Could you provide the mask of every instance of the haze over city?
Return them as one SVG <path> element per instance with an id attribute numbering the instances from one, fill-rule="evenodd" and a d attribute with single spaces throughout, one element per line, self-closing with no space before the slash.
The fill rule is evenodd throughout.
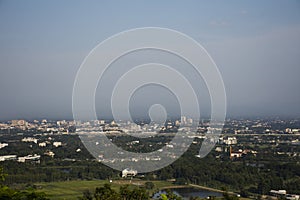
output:
<path id="1" fill-rule="evenodd" d="M 83 60 L 94 47 L 110 36 L 129 29 L 141 27 L 162 27 L 176 30 L 185 33 L 204 46 L 217 65 L 223 78 L 227 97 L 227 116 L 241 116 L 246 117 L 267 116 L 300 117 L 300 94 L 299 89 L 300 81 L 299 77 L 300 71 L 300 1 L 252 1 L 244 2 L 236 1 L 230 5 L 223 2 L 212 1 L 206 2 L 192 1 L 186 2 L 180 1 L 148 2 L 132 1 L 131 3 L 119 1 L 100 2 L 94 1 L 87 3 L 80 1 L 18 1 L 0 1 L 0 64 L 1 68 L 0 79 L 0 90 L 1 94 L 0 109 L 0 120 L 21 119 L 39 119 L 43 118 L 62 119 L 72 119 L 72 92 L 76 74 Z M 155 102 L 157 97 L 166 94 L 161 88 L 157 90 L 153 87 L 144 92 L 136 93 L 132 106 L 133 113 L 138 116 L 146 111 L 145 106 Z M 96 94 L 96 105 L 99 117 L 110 117 L 110 113 L 107 109 L 107 103 L 101 102 L 109 97 L 104 95 L 112 86 L 108 86 Z M 162 57 L 166 55 L 158 52 L 141 52 L 137 62 L 130 60 L 130 56 L 115 66 L 110 73 L 118 74 L 121 65 L 148 61 L 147 55 Z M 203 102 L 202 109 L 205 115 L 209 114 L 209 101 L 207 92 L 203 83 L 194 81 L 191 73 L 190 81 L 199 87 L 197 95 Z M 163 103 L 169 103 L 170 112 L 174 112 L 178 109 L 175 98 L 165 97 Z M 185 64 L 172 60 L 171 64 L 189 68 Z M 170 57 L 160 59 L 173 60 Z"/>
<path id="2" fill-rule="evenodd" d="M 51 1 L 32 0 L 22 1 L 0 0 L 0 199 L 79 200 L 187 200 L 300 200 L 300 27 L 300 0 L 201 1 L 197 0 L 183 1 L 176 0 L 88 1 L 79 0 Z"/>

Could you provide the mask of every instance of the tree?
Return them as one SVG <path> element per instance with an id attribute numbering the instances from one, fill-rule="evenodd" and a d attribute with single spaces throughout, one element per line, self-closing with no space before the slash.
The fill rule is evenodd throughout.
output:
<path id="1" fill-rule="evenodd" d="M 153 189 L 155 185 L 154 184 L 153 182 L 146 182 L 145 184 L 145 188 L 149 190 Z"/>
<path id="2" fill-rule="evenodd" d="M 106 184 L 102 187 L 97 187 L 95 191 L 94 196 L 96 200 L 117 200 L 121 199 L 120 195 L 115 191 L 113 190 L 109 184 Z"/>
<path id="3" fill-rule="evenodd" d="M 120 192 L 119 192 L 122 198 L 125 199 L 129 198 L 131 194 L 130 190 L 128 189 L 128 185 L 124 185 L 126 186 L 121 186 L 120 188 Z"/>
<path id="4" fill-rule="evenodd" d="M 119 192 L 117 192 L 111 188 L 110 184 L 106 184 L 102 187 L 97 187 L 93 196 L 89 191 L 84 191 L 83 196 L 78 199 L 83 200 L 92 200 L 94 195 L 95 200 L 147 200 L 149 199 L 149 195 L 144 188 L 135 187 L 133 190 L 130 190 L 128 185 L 122 186 L 120 188 Z"/>
<path id="5" fill-rule="evenodd" d="M 123 200 L 147 200 L 149 199 L 149 195 L 146 191 L 145 189 L 136 187 L 132 190 L 129 189 L 127 185 L 120 187 L 120 195 Z"/>
<path id="6" fill-rule="evenodd" d="M 0 167 L 0 181 L 3 182 L 4 181 L 6 176 L 8 175 L 6 174 L 5 174 L 2 167 Z"/>
<path id="7" fill-rule="evenodd" d="M 148 200 L 149 198 L 149 194 L 147 193 L 145 189 L 141 188 L 135 188 L 131 191 L 130 198 L 127 200 Z"/>
<path id="8" fill-rule="evenodd" d="M 229 193 L 228 192 L 224 192 L 223 195 L 223 199 L 226 200 L 238 200 L 239 198 L 237 196 L 233 195 L 229 195 Z"/>
<path id="9" fill-rule="evenodd" d="M 270 190 L 270 185 L 264 180 L 262 178 L 258 184 L 257 188 L 257 192 L 260 194 L 265 194 L 269 192 Z"/>
<path id="10" fill-rule="evenodd" d="M 167 191 L 166 189 L 166 194 L 161 194 L 160 200 L 181 200 L 183 199 L 172 192 L 172 191 L 168 189 Z"/>
<path id="11" fill-rule="evenodd" d="M 89 191 L 91 190 L 85 190 L 83 193 L 83 197 L 79 197 L 80 200 L 93 200 L 93 194 Z"/>
<path id="12" fill-rule="evenodd" d="M 33 189 L 25 190 L 16 190 L 12 189 L 9 187 L 2 184 L 0 186 L 0 199 L 3 200 L 12 200 L 10 199 L 19 200 L 48 200 L 45 193 L 39 192 L 34 191 Z M 0 168 L 0 177 L 1 181 L 4 181 L 5 179 L 6 173 L 5 175 L 1 166 Z"/>

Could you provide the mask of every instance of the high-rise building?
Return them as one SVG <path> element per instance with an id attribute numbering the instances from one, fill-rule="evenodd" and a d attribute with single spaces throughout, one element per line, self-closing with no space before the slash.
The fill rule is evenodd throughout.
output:
<path id="1" fill-rule="evenodd" d="M 187 121 L 187 118 L 185 116 L 181 116 L 181 125 L 185 125 Z"/>
<path id="2" fill-rule="evenodd" d="M 24 120 L 12 120 L 11 122 L 12 126 L 25 126 L 26 125 L 26 121 Z"/>

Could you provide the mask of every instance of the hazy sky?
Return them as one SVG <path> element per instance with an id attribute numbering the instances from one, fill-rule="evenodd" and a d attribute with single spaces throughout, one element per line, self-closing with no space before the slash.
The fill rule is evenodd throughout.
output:
<path id="1" fill-rule="evenodd" d="M 228 116 L 300 116 L 300 1 L 294 1 L 183 1 L 87 1 L 5 1 L 1 0 L 0 6 L 0 120 L 6 120 L 16 118 L 32 119 L 37 118 L 72 118 L 72 89 L 77 71 L 84 58 L 97 44 L 112 35 L 128 29 L 148 26 L 163 27 L 177 30 L 190 36 L 203 45 L 207 50 L 218 66 L 223 78 L 227 95 Z"/>

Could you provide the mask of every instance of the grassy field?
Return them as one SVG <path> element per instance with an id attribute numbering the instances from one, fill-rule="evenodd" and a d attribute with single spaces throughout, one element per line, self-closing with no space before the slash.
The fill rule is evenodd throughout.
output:
<path id="1" fill-rule="evenodd" d="M 101 186 L 108 182 L 109 181 L 97 180 L 94 180 L 90 181 L 69 181 L 61 182 L 41 183 L 36 183 L 35 185 L 39 188 L 38 191 L 40 192 L 44 192 L 52 199 L 62 199 L 60 200 L 67 199 L 77 199 L 77 197 L 81 196 L 83 191 L 87 190 L 88 189 L 92 191 L 97 187 Z"/>
<path id="2" fill-rule="evenodd" d="M 132 180 L 113 180 L 111 183 L 107 180 L 79 180 L 71 181 L 43 183 L 35 183 L 34 185 L 38 187 L 37 191 L 46 193 L 50 199 L 61 200 L 75 200 L 82 195 L 84 190 L 89 190 L 93 193 L 96 187 L 100 187 L 107 183 L 111 184 L 111 188 L 117 191 L 119 190 L 120 186 L 125 185 L 129 185 L 129 188 L 131 188 L 139 186 L 144 185 L 146 181 L 142 180 L 134 179 Z M 183 186 L 175 185 L 173 183 L 165 181 L 150 181 L 154 183 L 155 187 L 148 192 L 151 194 L 155 193 L 155 192 L 165 188 L 186 187 L 187 185 Z M 222 192 L 221 190 L 190 184 L 189 186 L 218 192 Z M 241 198 L 241 200 L 248 200 L 245 198 Z M 229 192 L 231 195 L 235 193 Z"/>
<path id="3" fill-rule="evenodd" d="M 96 187 L 100 187 L 109 182 L 108 180 L 95 180 L 85 181 L 80 180 L 76 181 L 55 182 L 47 183 L 37 183 L 35 184 L 39 189 L 36 190 L 40 192 L 45 192 L 49 197 L 51 199 L 64 200 L 69 200 L 78 199 L 78 197 L 82 196 L 82 192 L 86 190 L 90 190 L 92 192 L 94 191 Z M 135 180 L 129 181 L 131 180 L 113 180 L 111 184 L 110 182 L 112 188 L 117 191 L 121 185 L 130 184 L 130 187 L 138 186 L 139 185 L 143 185 L 146 181 Z M 172 183 L 164 181 L 151 181 L 155 184 L 155 188 L 151 191 L 149 192 L 153 192 L 161 188 L 172 186 Z"/>

